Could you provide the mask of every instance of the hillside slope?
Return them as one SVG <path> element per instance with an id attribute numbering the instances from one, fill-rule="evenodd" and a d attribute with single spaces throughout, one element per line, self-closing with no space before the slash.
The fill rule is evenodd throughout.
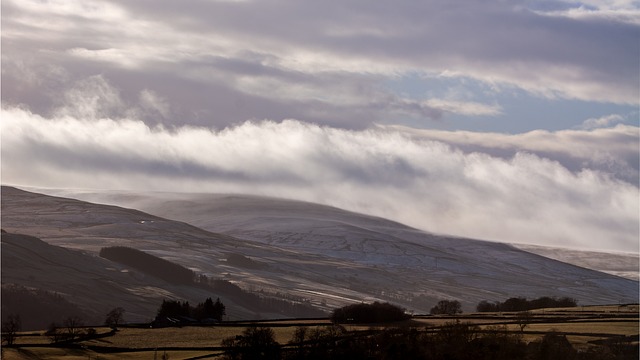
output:
<path id="1" fill-rule="evenodd" d="M 42 191 L 49 194 L 70 197 L 93 202 L 112 204 L 139 209 L 166 217 L 183 221 L 210 230 L 251 237 L 255 235 L 259 239 L 271 239 L 269 227 L 281 228 L 286 232 L 289 227 L 299 225 L 301 221 L 306 220 L 313 222 L 311 228 L 315 228 L 323 221 L 334 221 L 366 228 L 402 229 L 404 238 L 412 229 L 391 221 L 317 204 L 254 196 L 240 195 L 157 193 L 148 193 L 142 194 L 110 191 L 106 192 L 98 192 L 75 190 L 47 189 Z M 519 249 L 570 264 L 627 278 L 638 281 L 640 265 L 640 253 L 600 252 L 558 247 L 545 247 L 515 243 L 512 245 Z M 424 238 L 425 233 L 421 231 L 412 231 L 417 233 L 419 238 Z M 258 235 L 262 230 L 267 236 Z"/>
<path id="2" fill-rule="evenodd" d="M 110 193 L 108 202 L 137 207 L 155 215 L 112 206 L 100 205 L 3 188 L 2 205 L 2 227 L 37 235 L 49 243 L 95 252 L 104 246 L 124 245 L 146 251 L 211 276 L 221 276 L 244 287 L 271 293 L 281 292 L 293 296 L 310 299 L 314 306 L 324 309 L 365 300 L 389 300 L 416 312 L 426 312 L 439 300 L 444 298 L 460 300 L 466 310 L 472 310 L 480 300 L 503 300 L 509 297 L 570 296 L 585 304 L 637 302 L 638 282 L 574 266 L 523 251 L 509 245 L 428 234 L 390 221 L 308 203 L 245 196 L 165 194 L 143 195 Z M 240 255 L 258 266 L 227 262 L 234 255 Z M 166 218 L 174 218 L 184 222 L 171 221 Z"/>
<path id="3" fill-rule="evenodd" d="M 524 255 L 515 249 L 521 249 L 534 254 L 584 267 L 602 271 L 638 281 L 638 254 L 601 253 L 555 248 L 541 248 L 522 245 L 510 245 L 429 234 L 389 220 L 350 212 L 327 206 L 297 201 L 244 195 L 153 193 L 145 194 L 109 193 L 79 193 L 80 197 L 136 207 L 152 213 L 184 221 L 202 228 L 299 251 L 320 254 L 331 254 L 337 257 L 350 259 L 359 262 L 376 264 L 376 257 L 384 258 L 382 262 L 435 268 L 439 259 L 438 250 L 449 249 L 448 252 L 462 256 L 491 255 L 485 251 L 491 249 L 519 255 L 512 260 L 496 258 L 497 262 L 514 263 L 516 270 L 533 259 L 536 264 L 536 256 Z M 568 275 L 566 268 L 555 270 L 547 258 L 541 268 L 548 266 L 550 271 L 563 271 L 563 276 Z M 393 252 L 393 248 L 405 250 Z M 535 265 L 529 269 L 535 271 Z"/>
<path id="4" fill-rule="evenodd" d="M 640 254 L 636 253 L 630 253 L 610 252 L 608 253 L 551 247 L 520 244 L 515 246 L 523 250 L 546 257 L 584 267 L 635 280 L 639 280 L 640 274 Z"/>
<path id="5" fill-rule="evenodd" d="M 162 298 L 177 296 L 166 289 L 165 284 L 157 280 L 132 271 L 128 271 L 111 262 L 89 254 L 48 244 L 34 237 L 18 234 L 4 233 L 1 240 L 2 270 L 2 284 L 19 284 L 29 288 L 43 290 L 59 294 L 65 299 L 78 307 L 78 313 L 87 314 L 89 318 L 84 320 L 93 324 L 100 323 L 109 310 L 119 306 L 126 307 L 129 321 L 146 321 L 153 317 L 153 311 L 158 308 Z M 24 311 L 28 309 L 2 309 L 9 313 L 21 313 L 21 318 L 31 323 L 35 321 Z M 52 320 L 61 325 L 63 318 Z M 46 323 L 38 324 L 43 328 L 50 324 Z M 59 314 L 64 317 L 78 314 Z"/>
<path id="6" fill-rule="evenodd" d="M 241 274 L 244 270 L 224 261 L 228 253 L 235 253 L 237 246 L 243 246 L 243 241 L 227 236 L 207 232 L 189 225 L 152 216 L 138 211 L 111 206 L 96 205 L 76 200 L 45 196 L 2 186 L 2 224 L 4 232 L 1 240 L 2 285 L 11 284 L 58 294 L 78 307 L 78 312 L 87 315 L 86 321 L 100 323 L 108 311 L 120 305 L 127 310 L 127 321 L 151 321 L 163 299 L 187 300 L 195 305 L 209 297 L 219 297 L 227 306 L 228 319 L 242 319 L 266 317 L 286 317 L 298 313 L 300 309 L 275 311 L 272 306 L 256 304 L 255 295 L 250 296 L 229 286 L 221 290 L 206 289 L 200 286 L 169 283 L 153 276 L 146 275 L 134 268 L 116 263 L 97 256 L 101 248 L 116 245 L 133 247 L 170 260 L 181 259 L 181 263 L 193 264 L 184 255 L 196 258 L 204 246 L 207 255 L 201 259 L 207 263 L 207 275 L 212 279 L 223 279 L 222 271 Z M 3 316 L 17 311 L 4 308 Z M 188 250 L 181 253 L 182 244 L 188 244 Z M 20 233 L 36 235 L 42 239 Z M 222 263 L 221 269 L 215 266 Z"/>

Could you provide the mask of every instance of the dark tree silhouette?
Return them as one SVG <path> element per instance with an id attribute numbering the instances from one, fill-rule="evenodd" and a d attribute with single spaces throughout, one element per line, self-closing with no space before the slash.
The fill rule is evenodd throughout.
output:
<path id="1" fill-rule="evenodd" d="M 59 327 L 56 323 L 51 323 L 45 335 L 50 338 L 52 343 L 56 343 L 64 341 L 72 341 L 78 337 L 81 333 L 79 328 L 83 326 L 83 322 L 81 318 L 77 316 L 68 316 L 63 322 L 63 326 Z"/>
<path id="2" fill-rule="evenodd" d="M 430 311 L 431 314 L 441 314 L 454 315 L 462 312 L 461 303 L 456 300 L 440 300 L 437 305 L 433 307 Z"/>
<path id="3" fill-rule="evenodd" d="M 532 359 L 559 360 L 574 359 L 577 352 L 569 342 L 566 337 L 566 335 L 562 335 L 551 332 L 544 335 L 544 337 L 539 342 L 532 344 L 531 355 L 530 353 Z"/>
<path id="4" fill-rule="evenodd" d="M 196 307 L 192 307 L 187 301 L 182 302 L 175 300 L 164 300 L 158 310 L 156 318 L 154 322 L 154 326 L 165 326 L 173 324 L 188 323 L 192 323 L 198 321 L 210 323 L 212 318 L 217 321 L 221 321 L 226 312 L 225 306 L 218 297 L 215 302 L 209 296 L 203 303 L 199 303 Z"/>
<path id="5" fill-rule="evenodd" d="M 497 312 L 499 308 L 499 304 L 500 303 L 496 302 L 491 303 L 485 300 L 483 300 L 477 305 L 476 310 L 478 312 Z"/>
<path id="6" fill-rule="evenodd" d="M 405 313 L 403 308 L 387 303 L 375 302 L 371 304 L 364 304 L 366 303 L 349 305 L 334 310 L 331 316 L 332 323 L 375 323 L 399 321 L 407 319 L 409 316 Z"/>
<path id="7" fill-rule="evenodd" d="M 295 355 L 299 358 L 304 358 L 305 348 L 304 350 L 305 345 L 304 343 L 307 337 L 307 327 L 302 326 L 298 326 L 295 330 L 289 343 L 290 344 L 295 346 L 295 350 L 296 354 Z"/>
<path id="8" fill-rule="evenodd" d="M 519 326 L 521 331 L 524 331 L 524 328 L 529 325 L 532 321 L 533 319 L 533 315 L 528 311 L 522 311 L 524 312 L 519 312 L 516 316 L 517 321 L 518 325 Z"/>
<path id="9" fill-rule="evenodd" d="M 202 303 L 198 304 L 198 305 L 193 312 L 198 320 L 210 319 L 214 319 L 217 321 L 222 321 L 223 316 L 226 314 L 226 307 L 222 303 L 218 297 L 214 304 L 213 299 L 209 297 Z"/>
<path id="10" fill-rule="evenodd" d="M 116 307 L 107 313 L 105 321 L 105 325 L 112 327 L 117 328 L 117 326 L 123 322 L 125 310 L 121 307 Z"/>
<path id="11" fill-rule="evenodd" d="M 80 317 L 76 316 L 70 316 L 64 320 L 63 324 L 66 329 L 67 333 L 67 339 L 69 340 L 73 340 L 77 337 L 78 337 L 80 333 L 79 331 L 79 327 L 84 326 L 83 321 Z"/>
<path id="12" fill-rule="evenodd" d="M 223 316 L 226 315 L 226 309 L 225 305 L 221 302 L 219 298 L 217 298 L 215 303 L 213 305 L 212 313 L 212 317 L 219 321 L 222 321 Z"/>
<path id="13" fill-rule="evenodd" d="M 525 311 L 529 309 L 529 305 L 527 300 L 525 298 L 519 297 L 517 298 L 515 297 L 507 299 L 504 303 L 503 302 L 500 306 L 500 311 L 506 311 L 510 312 L 521 311 Z"/>
<path id="14" fill-rule="evenodd" d="M 15 340 L 17 332 L 21 330 L 21 320 L 19 315 L 12 314 L 8 316 L 6 321 L 2 323 L 1 332 L 2 330 L 2 338 L 8 346 L 12 346 Z"/>
<path id="15" fill-rule="evenodd" d="M 519 312 L 516 316 L 517 321 L 518 325 L 519 326 L 521 331 L 524 331 L 524 328 L 529 325 L 532 321 L 533 319 L 533 315 L 528 311 L 522 311 L 524 312 Z"/>
<path id="16" fill-rule="evenodd" d="M 188 302 L 182 302 L 175 300 L 163 300 L 162 304 L 158 310 L 157 315 L 159 317 L 189 317 L 191 314 L 191 308 Z"/>
<path id="17" fill-rule="evenodd" d="M 251 327 L 245 329 L 241 335 L 224 339 L 222 345 L 228 349 L 225 352 L 224 358 L 230 360 L 235 360 L 270 359 L 274 360 L 280 358 L 280 346 L 275 340 L 275 335 L 273 329 L 266 327 Z"/>
<path id="18" fill-rule="evenodd" d="M 501 303 L 500 302 L 490 303 L 484 300 L 479 303 L 476 308 L 478 312 L 495 312 L 499 311 L 512 312 L 521 312 L 535 309 L 559 307 L 577 307 L 577 300 L 569 297 L 556 298 L 544 296 L 533 300 L 527 300 L 526 298 L 518 297 L 512 297 Z"/>

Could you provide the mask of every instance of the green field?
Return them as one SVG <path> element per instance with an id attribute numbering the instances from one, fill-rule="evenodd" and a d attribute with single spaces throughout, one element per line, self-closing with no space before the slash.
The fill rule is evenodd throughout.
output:
<path id="1" fill-rule="evenodd" d="M 223 339 L 239 335 L 249 326 L 271 327 L 275 334 L 275 340 L 283 346 L 290 341 L 297 327 L 320 328 L 331 325 L 328 320 L 289 320 L 249 323 L 220 324 L 213 326 L 191 326 L 162 328 L 122 327 L 114 334 L 110 334 L 110 328 L 96 327 L 96 334 L 104 336 L 65 345 L 50 344 L 50 339 L 41 332 L 20 333 L 13 347 L 2 347 L 3 359 L 159 359 L 166 353 L 172 359 L 219 358 L 223 351 L 221 344 Z M 591 347 L 596 347 L 599 341 L 621 340 L 628 344 L 638 343 L 639 326 L 638 305 L 585 307 L 537 310 L 526 321 L 526 326 L 521 330 L 522 321 L 516 313 L 473 313 L 454 316 L 415 316 L 410 320 L 396 324 L 369 324 L 365 325 L 343 324 L 343 329 L 351 336 L 366 336 L 376 330 L 380 331 L 394 327 L 413 328 L 420 332 L 436 333 L 443 326 L 457 322 L 473 324 L 480 335 L 496 329 L 520 336 L 524 342 L 538 341 L 546 334 L 552 332 L 566 336 L 576 350 L 585 351 Z"/>

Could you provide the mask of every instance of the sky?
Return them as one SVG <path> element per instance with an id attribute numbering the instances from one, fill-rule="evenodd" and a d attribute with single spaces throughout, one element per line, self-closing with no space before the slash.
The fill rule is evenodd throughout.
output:
<path id="1" fill-rule="evenodd" d="M 309 1 L 200 0 L 182 1 L 153 0 L 2 0 L 1 63 L 2 68 L 1 183 L 31 187 L 163 191 L 248 193 L 311 201 L 392 219 L 427 231 L 489 240 L 586 249 L 638 252 L 640 231 L 639 163 L 640 49 L 640 0 L 535 1 L 531 0 Z"/>

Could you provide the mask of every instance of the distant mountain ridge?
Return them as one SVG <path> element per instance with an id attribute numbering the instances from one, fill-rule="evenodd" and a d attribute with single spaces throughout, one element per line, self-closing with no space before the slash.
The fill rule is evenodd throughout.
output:
<path id="1" fill-rule="evenodd" d="M 247 196 L 216 195 L 103 193 L 98 195 L 84 194 L 118 206 L 104 205 L 28 192 L 2 186 L 2 227 L 7 231 L 34 235 L 50 244 L 80 250 L 90 257 L 96 257 L 100 248 L 110 246 L 128 246 L 174 262 L 197 272 L 230 281 L 246 289 L 305 300 L 318 309 L 325 310 L 351 303 L 377 300 L 394 302 L 412 311 L 426 313 L 440 299 L 455 299 L 462 302 L 464 310 L 471 311 L 480 300 L 501 301 L 514 296 L 533 298 L 544 296 L 573 297 L 583 304 L 600 304 L 638 301 L 638 282 L 571 265 L 520 250 L 511 245 L 429 234 L 391 221 L 308 203 Z M 198 302 L 209 296 L 196 289 L 175 288 L 163 283 L 128 275 L 112 280 L 127 291 L 127 302 L 142 304 L 152 298 L 172 297 Z M 263 318 L 281 316 L 237 307 L 230 315 L 234 318 Z M 3 282 L 25 283 L 31 281 L 19 275 L 21 270 L 6 269 L 3 261 Z M 232 253 L 263 265 L 256 267 L 239 267 L 227 260 Z M 78 290 L 58 280 L 59 292 L 71 294 Z M 139 305 L 141 316 L 153 316 L 153 306 Z M 84 298 L 85 307 L 102 300 Z M 43 285 L 36 274 L 32 285 Z"/>

